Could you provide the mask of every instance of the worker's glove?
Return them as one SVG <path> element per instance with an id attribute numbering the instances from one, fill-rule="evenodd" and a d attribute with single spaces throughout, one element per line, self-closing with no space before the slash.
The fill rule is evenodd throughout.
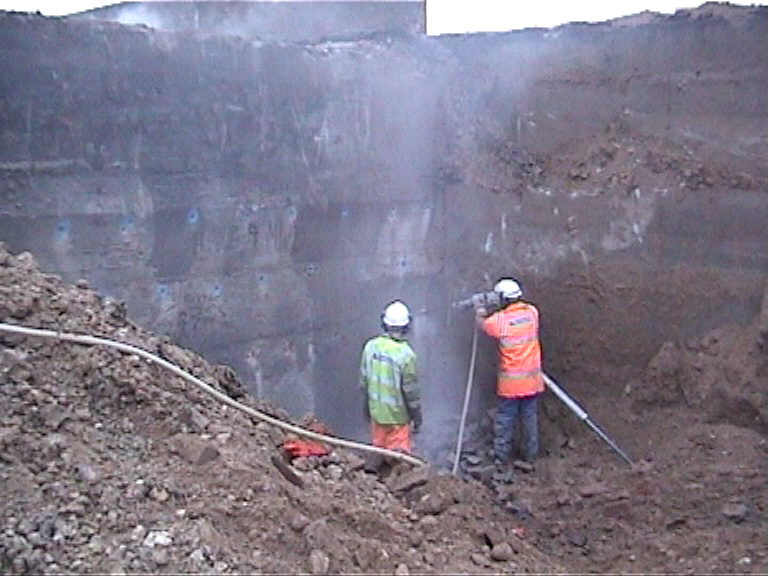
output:
<path id="1" fill-rule="evenodd" d="M 480 308 L 485 308 L 486 304 L 486 298 L 484 293 L 479 293 L 472 295 L 471 300 L 473 306 L 476 310 Z"/>

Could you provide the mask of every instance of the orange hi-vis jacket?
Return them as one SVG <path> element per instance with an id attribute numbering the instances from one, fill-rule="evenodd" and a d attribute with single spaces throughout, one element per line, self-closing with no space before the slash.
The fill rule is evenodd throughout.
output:
<path id="1" fill-rule="evenodd" d="M 538 337 L 539 321 L 539 313 L 535 306 L 525 302 L 517 301 L 484 319 L 482 325 L 486 333 L 499 341 L 498 352 L 498 369 L 497 396 L 516 398 L 530 396 L 544 391 L 544 384 L 541 366 L 541 350 Z"/>

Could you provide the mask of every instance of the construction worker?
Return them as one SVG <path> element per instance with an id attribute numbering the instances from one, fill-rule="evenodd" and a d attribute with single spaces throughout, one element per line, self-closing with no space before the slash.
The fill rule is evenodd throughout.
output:
<path id="1" fill-rule="evenodd" d="M 411 321 L 410 312 L 404 303 L 396 301 L 388 305 L 382 315 L 381 322 L 384 333 L 367 340 L 362 351 L 359 377 L 360 385 L 364 392 L 364 409 L 366 417 L 369 421 L 373 446 L 410 453 L 411 448 L 411 438 L 410 423 L 413 423 L 413 433 L 418 433 L 422 423 L 416 357 L 415 353 L 405 338 Z"/>
<path id="2" fill-rule="evenodd" d="M 489 315 L 485 307 L 485 298 L 473 297 L 477 326 L 484 332 L 498 341 L 497 408 L 494 423 L 494 456 L 497 464 L 501 465 L 507 462 L 510 456 L 513 436 L 517 420 L 520 415 L 525 439 L 523 458 L 530 463 L 537 457 L 538 449 L 537 398 L 545 390 L 541 363 L 541 349 L 539 339 L 539 313 L 535 306 L 522 300 L 522 291 L 518 282 L 512 279 L 500 279 L 494 287 L 501 305 L 499 310 Z"/>

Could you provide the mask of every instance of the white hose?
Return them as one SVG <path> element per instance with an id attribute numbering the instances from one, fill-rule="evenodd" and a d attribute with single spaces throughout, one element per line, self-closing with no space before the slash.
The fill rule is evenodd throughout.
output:
<path id="1" fill-rule="evenodd" d="M 475 323 L 472 346 L 470 365 L 469 369 L 464 402 L 461 417 L 454 462 L 452 472 L 454 476 L 457 474 L 461 452 L 461 448 L 463 440 L 463 435 L 466 417 L 473 384 L 473 378 L 477 348 L 478 332 L 478 328 Z"/>
<path id="2" fill-rule="evenodd" d="M 420 466 L 427 463 L 411 455 L 321 434 L 284 422 L 236 401 L 173 364 L 140 348 L 120 342 L 104 338 L 26 327 L 4 323 L 0 323 L 0 331 L 45 338 L 88 345 L 102 345 L 114 348 L 124 353 L 138 355 L 167 369 L 198 387 L 221 402 L 269 424 L 298 435 L 322 442 L 346 448 L 379 454 Z"/>

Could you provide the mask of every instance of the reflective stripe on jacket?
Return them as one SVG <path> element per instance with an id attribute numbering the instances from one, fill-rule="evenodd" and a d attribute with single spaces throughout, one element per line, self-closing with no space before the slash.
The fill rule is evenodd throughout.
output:
<path id="1" fill-rule="evenodd" d="M 538 336 L 539 324 L 539 314 L 535 306 L 518 300 L 483 320 L 483 328 L 486 333 L 499 341 L 498 352 L 498 366 L 497 395 L 504 397 L 523 397 L 543 392 L 544 388 L 541 366 L 541 350 Z"/>
<path id="2" fill-rule="evenodd" d="M 411 420 L 410 414 L 420 410 L 420 397 L 417 374 L 416 355 L 407 341 L 395 339 L 387 335 L 379 335 L 367 341 L 362 352 L 359 375 L 360 385 L 367 392 L 369 412 L 372 420 L 379 424 L 396 425 L 408 424 Z"/>

